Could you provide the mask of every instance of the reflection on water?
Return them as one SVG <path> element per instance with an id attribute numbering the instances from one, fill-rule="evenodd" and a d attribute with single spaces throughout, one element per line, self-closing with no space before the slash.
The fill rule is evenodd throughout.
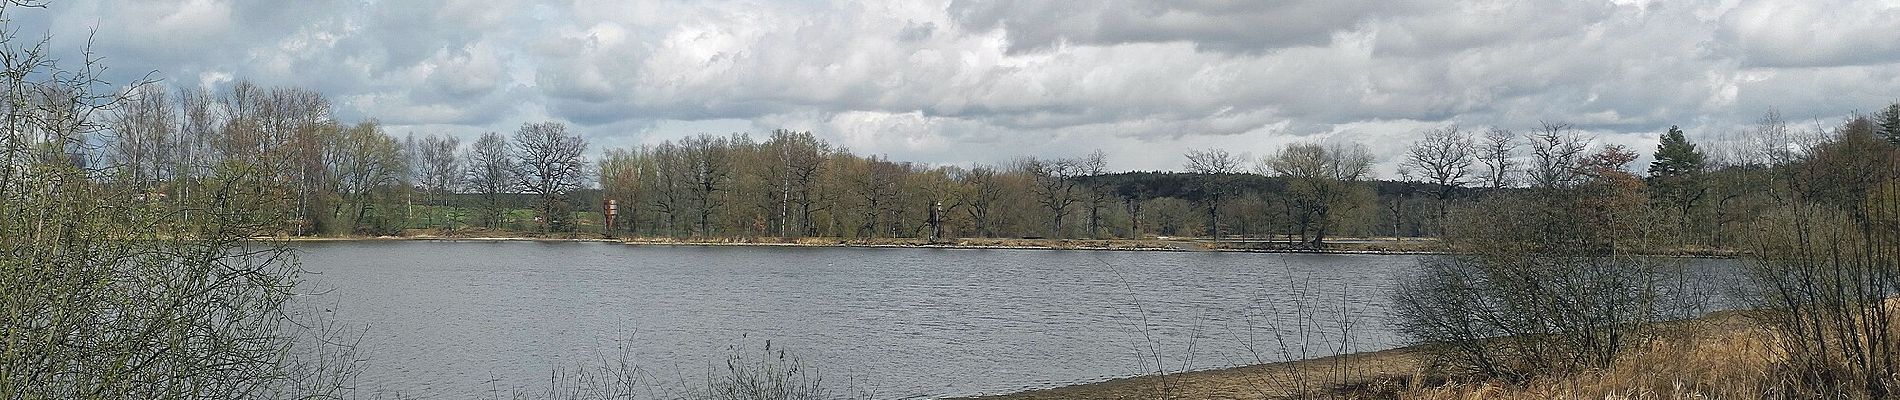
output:
<path id="1" fill-rule="evenodd" d="M 1399 344 L 1386 323 L 1389 290 L 1414 260 L 1409 256 L 1001 250 L 629 246 L 599 243 L 467 242 L 348 242 L 299 244 L 305 268 L 311 271 L 304 292 L 328 292 L 309 301 L 329 302 L 336 319 L 367 325 L 364 353 L 371 358 L 361 386 L 422 397 L 453 398 L 545 384 L 551 370 L 625 353 L 649 370 L 666 376 L 703 371 L 738 347 L 765 339 L 798 352 L 836 382 L 846 382 L 885 398 L 933 397 L 1007 392 L 1133 375 L 1155 369 L 1155 352 L 1168 370 L 1217 368 L 1280 359 L 1270 333 L 1275 325 L 1290 327 L 1302 297 L 1323 316 L 1345 304 L 1354 317 L 1355 351 L 1379 350 Z"/>

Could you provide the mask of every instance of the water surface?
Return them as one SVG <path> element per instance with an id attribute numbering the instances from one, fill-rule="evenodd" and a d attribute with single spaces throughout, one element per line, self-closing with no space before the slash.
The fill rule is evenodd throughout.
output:
<path id="1" fill-rule="evenodd" d="M 834 382 L 886 398 L 925 398 L 1010 392 L 1135 375 L 1156 370 L 1156 354 L 1166 370 L 1218 368 L 1299 357 L 1298 346 L 1281 347 L 1273 332 L 1294 330 L 1302 322 L 1321 325 L 1306 356 L 1329 355 L 1342 320 L 1351 321 L 1352 351 L 1382 350 L 1400 344 L 1386 323 L 1390 289 L 1415 260 L 1412 256 L 1019 250 L 636 246 L 602 243 L 392 241 L 299 244 L 311 291 L 328 290 L 318 298 L 338 319 L 368 327 L 362 350 L 371 358 L 361 387 L 423 398 L 458 398 L 544 386 L 552 369 L 626 355 L 647 370 L 670 376 L 698 374 L 739 349 L 763 348 L 762 341 L 797 352 Z"/>

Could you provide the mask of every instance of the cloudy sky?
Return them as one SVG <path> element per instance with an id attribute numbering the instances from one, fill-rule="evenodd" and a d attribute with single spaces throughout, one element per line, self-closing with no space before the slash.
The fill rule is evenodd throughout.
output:
<path id="1" fill-rule="evenodd" d="M 764 132 L 776 128 L 808 130 L 857 152 L 939 164 L 997 163 L 1019 155 L 1068 156 L 1104 149 L 1117 169 L 1179 169 L 1185 150 L 1218 146 L 1260 156 L 1295 141 L 1345 140 L 1366 143 L 1390 167 L 1411 137 L 1434 126 L 1533 128 L 1541 121 L 1571 122 L 1604 141 L 1651 149 L 1658 133 L 1673 124 L 1710 141 L 1743 128 L 1772 108 L 1794 122 L 1833 122 L 1854 111 L 1871 111 L 1900 97 L 1900 1 L 1736 0 L 1490 1 L 1346 0 L 1224 2 L 1211 0 L 993 1 L 988 0 L 852 1 L 531 1 L 491 0 L 135 1 L 81 0 L 37 10 L 7 10 L 23 34 L 51 33 L 55 48 L 75 55 L 93 29 L 94 49 L 123 81 L 153 71 L 170 85 L 222 88 L 237 80 L 311 88 L 331 96 L 344 120 L 378 118 L 398 133 L 446 133 L 467 137 L 542 120 L 564 121 L 600 147 L 654 143 L 697 133 Z"/>

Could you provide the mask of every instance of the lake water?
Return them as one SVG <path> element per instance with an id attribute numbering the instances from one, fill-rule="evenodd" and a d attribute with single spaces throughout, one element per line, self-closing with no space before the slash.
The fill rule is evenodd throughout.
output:
<path id="1" fill-rule="evenodd" d="M 702 373 L 738 350 L 789 349 L 820 370 L 826 380 L 885 398 L 923 398 L 1000 393 L 1101 380 L 1155 371 L 1157 353 L 1166 370 L 1207 369 L 1281 360 L 1299 351 L 1282 351 L 1272 332 L 1307 321 L 1338 337 L 1337 321 L 1351 320 L 1352 351 L 1381 350 L 1401 344 L 1387 325 L 1389 290 L 1416 259 L 1410 256 L 1014 250 L 636 246 L 602 243 L 392 241 L 297 244 L 308 276 L 304 290 L 336 319 L 367 328 L 361 349 L 369 358 L 360 388 L 424 398 L 462 398 L 545 386 L 551 371 L 624 355 L 645 369 L 670 377 Z M 1334 345 L 1315 337 L 1307 356 L 1329 356 Z"/>

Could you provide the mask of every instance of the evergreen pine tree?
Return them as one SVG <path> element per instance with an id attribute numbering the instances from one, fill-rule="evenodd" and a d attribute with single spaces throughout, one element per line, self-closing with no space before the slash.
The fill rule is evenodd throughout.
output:
<path id="1" fill-rule="evenodd" d="M 1667 202 L 1675 211 L 1682 239 L 1685 243 L 1689 241 L 1688 234 L 1693 230 L 1691 213 L 1707 192 L 1701 180 L 1706 156 L 1687 140 L 1683 132 L 1674 125 L 1662 137 L 1648 171 L 1650 183 L 1659 200 Z"/>
<path id="2" fill-rule="evenodd" d="M 1900 101 L 1888 106 L 1878 117 L 1879 132 L 1883 138 L 1891 143 L 1900 144 Z"/>
<path id="3" fill-rule="evenodd" d="M 1663 135 L 1648 171 L 1651 179 L 1668 179 L 1685 177 L 1701 171 L 1705 161 L 1705 155 L 1697 149 L 1695 145 L 1687 141 L 1683 132 L 1677 126 L 1672 126 L 1667 133 Z"/>

